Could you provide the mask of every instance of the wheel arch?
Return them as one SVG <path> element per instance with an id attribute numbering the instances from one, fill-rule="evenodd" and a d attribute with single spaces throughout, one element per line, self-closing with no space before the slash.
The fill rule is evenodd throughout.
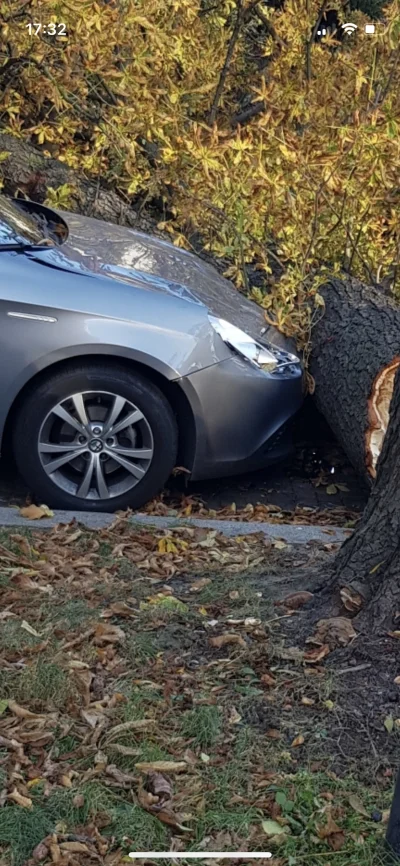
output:
<path id="1" fill-rule="evenodd" d="M 12 452 L 12 431 L 16 417 L 25 397 L 34 386 L 39 384 L 51 375 L 68 367 L 72 363 L 97 363 L 102 366 L 107 360 L 131 372 L 137 372 L 150 380 L 161 391 L 168 401 L 177 419 L 178 431 L 178 450 L 177 465 L 192 470 L 196 448 L 196 426 L 194 414 L 189 400 L 176 379 L 172 381 L 160 372 L 152 367 L 140 361 L 125 357 L 99 353 L 95 354 L 85 353 L 54 362 L 37 372 L 26 381 L 15 397 L 8 411 L 1 437 L 1 452 L 10 456 Z"/>

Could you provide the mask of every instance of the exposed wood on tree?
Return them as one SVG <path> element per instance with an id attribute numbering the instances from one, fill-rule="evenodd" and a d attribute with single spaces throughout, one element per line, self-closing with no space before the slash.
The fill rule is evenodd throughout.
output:
<path id="1" fill-rule="evenodd" d="M 337 586 L 350 586 L 360 593 L 366 603 L 356 620 L 360 626 L 371 625 L 377 630 L 396 627 L 400 608 L 400 389 L 400 368 L 396 374 L 388 428 L 377 466 L 377 477 L 372 489 L 370 498 L 360 523 L 351 537 L 342 547 L 335 561 L 333 580 Z"/>
<path id="2" fill-rule="evenodd" d="M 359 474 L 370 484 L 375 475 L 377 461 L 387 426 L 390 400 L 393 387 L 394 374 L 400 360 L 400 310 L 397 304 L 379 288 L 364 285 L 355 280 L 342 281 L 334 279 L 322 291 L 325 302 L 325 312 L 312 334 L 311 372 L 316 382 L 315 397 L 319 409 L 325 417 Z"/>

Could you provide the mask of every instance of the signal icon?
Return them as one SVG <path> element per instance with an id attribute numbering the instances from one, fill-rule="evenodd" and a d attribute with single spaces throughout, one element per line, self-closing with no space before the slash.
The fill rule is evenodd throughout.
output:
<path id="1" fill-rule="evenodd" d="M 352 34 L 358 29 L 356 24 L 349 22 L 350 23 L 345 23 L 341 25 L 341 29 L 348 35 Z"/>

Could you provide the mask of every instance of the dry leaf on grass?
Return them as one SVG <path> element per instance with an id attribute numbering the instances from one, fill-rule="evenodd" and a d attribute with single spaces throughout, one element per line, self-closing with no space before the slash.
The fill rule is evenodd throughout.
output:
<path id="1" fill-rule="evenodd" d="M 188 770 L 188 764 L 185 762 L 161 761 L 147 762 L 142 762 L 135 764 L 135 769 L 141 772 L 146 773 L 157 772 L 164 773 L 180 773 Z"/>
<path id="2" fill-rule="evenodd" d="M 172 785 L 170 779 L 160 772 L 150 772 L 147 777 L 145 784 L 145 790 L 157 798 L 157 802 L 161 805 L 172 799 L 173 792 L 172 791 Z"/>
<path id="3" fill-rule="evenodd" d="M 125 632 L 120 627 L 105 623 L 101 623 L 96 626 L 94 637 L 94 644 L 101 646 L 102 644 L 115 643 L 123 643 L 126 638 Z"/>
<path id="4" fill-rule="evenodd" d="M 125 618 L 137 618 L 138 614 L 134 609 L 124 602 L 115 602 L 110 605 L 110 607 L 103 611 L 101 614 L 102 619 L 106 619 L 110 618 L 114 616 L 119 616 Z"/>
<path id="5" fill-rule="evenodd" d="M 357 795 L 352 794 L 348 796 L 348 801 L 351 807 L 358 813 L 362 815 L 367 818 L 371 817 L 368 812 Z"/>
<path id="6" fill-rule="evenodd" d="M 292 747 L 298 747 L 304 744 L 305 739 L 303 735 L 301 734 L 299 734 L 293 741 L 291 744 Z"/>
<path id="7" fill-rule="evenodd" d="M 269 819 L 262 821 L 261 825 L 263 830 L 266 835 L 271 836 L 276 836 L 281 835 L 287 832 L 286 828 L 278 823 L 278 822 L 274 820 Z"/>
<path id="8" fill-rule="evenodd" d="M 150 719 L 142 719 L 138 720 L 132 720 L 125 722 L 119 724 L 110 729 L 107 735 L 107 742 L 109 742 L 121 733 L 125 733 L 129 731 L 147 731 L 151 729 L 154 724 L 154 720 Z"/>
<path id="9" fill-rule="evenodd" d="M 9 710 L 15 715 L 19 718 L 24 719 L 32 719 L 36 720 L 41 719 L 43 720 L 47 717 L 42 714 L 37 714 L 32 712 L 26 708 L 17 704 L 13 699 L 9 699 L 7 703 Z"/>
<path id="10" fill-rule="evenodd" d="M 49 853 L 49 849 L 48 845 L 44 839 L 33 849 L 32 853 L 32 857 L 34 861 L 40 862 L 46 859 Z"/>
<path id="11" fill-rule="evenodd" d="M 345 842 L 345 837 L 342 830 L 332 818 L 331 812 L 328 812 L 327 817 L 327 823 L 323 826 L 318 828 L 318 837 L 323 840 L 327 841 L 332 850 L 337 851 L 341 850 Z"/>
<path id="12" fill-rule="evenodd" d="M 31 799 L 24 796 L 15 788 L 8 794 L 8 799 L 11 800 L 21 807 L 31 809 L 33 804 Z"/>
<path id="13" fill-rule="evenodd" d="M 201 591 L 204 588 L 211 583 L 211 579 L 207 578 L 202 578 L 190 584 L 190 592 L 196 593 Z"/>
<path id="14" fill-rule="evenodd" d="M 215 637 L 209 638 L 209 644 L 216 648 L 221 648 L 227 645 L 235 644 L 247 649 L 247 645 L 243 638 L 239 635 L 234 634 L 230 633 L 228 633 Z"/>

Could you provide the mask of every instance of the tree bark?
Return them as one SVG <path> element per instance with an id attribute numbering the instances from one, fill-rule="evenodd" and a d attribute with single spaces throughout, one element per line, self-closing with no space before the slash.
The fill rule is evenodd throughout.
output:
<path id="1" fill-rule="evenodd" d="M 83 214 L 115 223 L 125 224 L 129 226 L 137 226 L 137 213 L 118 194 L 95 181 L 91 181 L 81 176 L 61 161 L 44 156 L 41 150 L 11 135 L 0 132 L 0 153 L 8 153 L 7 157 L 0 165 L 4 186 L 4 192 L 10 195 L 15 195 L 19 192 L 36 201 L 43 202 L 49 187 L 56 189 L 66 183 L 73 188 L 72 197 L 76 210 Z"/>
<path id="2" fill-rule="evenodd" d="M 400 308 L 381 288 L 362 285 L 356 280 L 343 281 L 334 279 L 321 290 L 325 301 L 325 312 L 313 333 L 310 371 L 315 381 L 315 399 L 318 407 L 361 477 L 370 485 L 376 475 L 377 460 L 381 449 L 388 422 L 390 400 L 393 390 L 395 372 L 400 363 Z"/>
<path id="3" fill-rule="evenodd" d="M 361 626 L 366 623 L 371 624 L 374 630 L 393 627 L 400 614 L 400 369 L 398 369 L 395 378 L 394 390 L 390 408 L 389 424 L 377 466 L 377 474 L 365 512 L 353 535 L 346 541 L 336 557 L 334 566 L 333 581 L 335 586 L 350 586 L 359 592 L 367 603 L 356 619 Z"/>

